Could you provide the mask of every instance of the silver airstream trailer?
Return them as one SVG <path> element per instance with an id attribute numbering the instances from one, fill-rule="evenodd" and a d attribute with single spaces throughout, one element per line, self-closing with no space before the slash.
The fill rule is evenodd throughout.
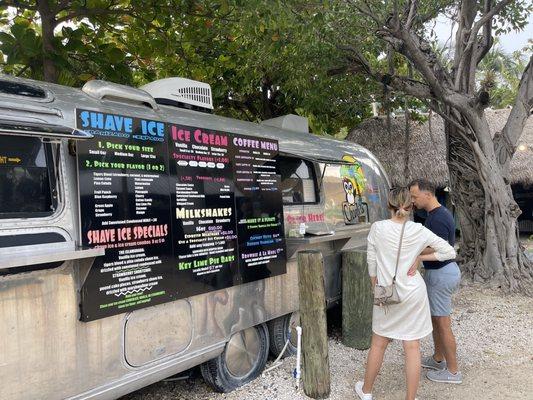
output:
<path id="1" fill-rule="evenodd" d="M 340 299 L 340 250 L 349 247 L 364 247 L 370 223 L 386 217 L 387 178 L 377 159 L 361 146 L 308 134 L 306 120 L 292 115 L 256 124 L 213 115 L 209 85 L 175 78 L 158 81 L 139 89 L 101 81 L 89 81 L 82 90 L 0 75 L 0 383 L 0 399 L 113 399 L 200 364 L 204 379 L 218 391 L 229 391 L 255 378 L 264 367 L 269 351 L 277 355 L 287 340 L 298 310 L 297 251 L 307 248 L 319 249 L 324 256 L 327 302 L 332 305 Z"/>

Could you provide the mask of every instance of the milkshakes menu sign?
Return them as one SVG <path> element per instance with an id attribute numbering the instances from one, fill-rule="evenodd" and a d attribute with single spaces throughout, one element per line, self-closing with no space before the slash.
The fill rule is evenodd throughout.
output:
<path id="1" fill-rule="evenodd" d="M 170 125 L 169 158 L 171 197 L 171 210 L 173 217 L 173 235 L 176 240 L 175 254 L 177 265 L 177 276 L 179 281 L 187 281 L 188 285 L 182 288 L 186 295 L 201 293 L 214 289 L 228 287 L 240 282 L 235 214 L 235 189 L 233 178 L 232 152 L 230 135 L 217 132 L 207 132 L 198 128 Z"/>
<path id="2" fill-rule="evenodd" d="M 77 127 L 95 135 L 93 140 L 77 143 L 80 200 L 81 234 L 83 246 L 106 248 L 106 255 L 96 259 L 82 287 L 81 306 L 81 320 L 88 321 L 268 277 L 285 273 L 285 244 L 283 236 L 282 200 L 276 171 L 277 141 L 143 119 L 86 110 L 77 110 Z"/>

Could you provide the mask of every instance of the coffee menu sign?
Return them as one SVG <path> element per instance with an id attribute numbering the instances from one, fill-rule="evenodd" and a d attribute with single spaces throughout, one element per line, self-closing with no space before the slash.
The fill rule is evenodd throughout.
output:
<path id="1" fill-rule="evenodd" d="M 95 135 L 94 139 L 78 143 L 77 151 L 78 163 L 81 237 L 83 246 L 106 248 L 106 255 L 95 259 L 81 290 L 81 320 L 88 321 L 268 277 L 285 273 L 285 243 L 283 233 L 283 214 L 279 178 L 276 172 L 277 141 L 216 131 L 88 110 L 77 110 L 77 127 Z"/>
<path id="2" fill-rule="evenodd" d="M 248 282 L 267 277 L 285 273 L 285 248 L 283 230 L 280 226 L 280 221 L 283 221 L 281 192 L 280 187 L 280 177 L 276 172 L 276 156 L 278 152 L 278 142 L 261 140 L 242 136 L 234 136 L 232 158 L 235 164 L 234 170 L 235 188 L 237 211 L 237 223 L 239 250 L 239 264 L 243 281 Z"/>

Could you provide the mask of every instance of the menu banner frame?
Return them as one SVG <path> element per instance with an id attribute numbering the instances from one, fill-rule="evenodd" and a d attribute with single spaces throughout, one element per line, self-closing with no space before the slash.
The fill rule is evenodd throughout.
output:
<path id="1" fill-rule="evenodd" d="M 106 255 L 96 259 L 82 284 L 80 310 L 80 320 L 90 321 L 286 273 L 286 248 L 282 199 L 276 167 L 279 144 L 276 140 L 102 111 L 76 108 L 77 127 L 93 134 L 94 139 L 78 143 L 77 156 L 78 198 L 81 245 L 106 248 Z M 150 240 L 134 242 L 141 235 Z M 129 282 L 138 283 L 129 287 Z"/>

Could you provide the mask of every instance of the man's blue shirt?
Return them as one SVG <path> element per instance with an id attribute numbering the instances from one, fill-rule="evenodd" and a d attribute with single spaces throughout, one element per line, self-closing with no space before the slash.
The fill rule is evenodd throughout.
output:
<path id="1" fill-rule="evenodd" d="M 455 242 L 455 222 L 452 214 L 445 206 L 439 206 L 429 212 L 424 226 L 437 235 L 447 241 L 450 245 L 454 246 Z M 447 260 L 445 261 L 426 261 L 423 263 L 425 269 L 439 269 L 456 260 Z"/>

